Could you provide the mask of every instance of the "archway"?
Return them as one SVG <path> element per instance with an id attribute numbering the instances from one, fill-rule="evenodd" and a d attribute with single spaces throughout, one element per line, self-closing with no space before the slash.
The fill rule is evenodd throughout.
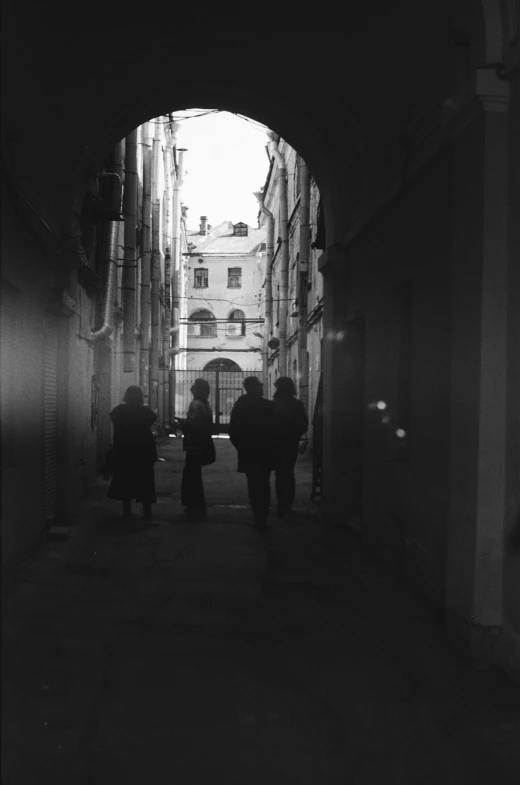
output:
<path id="1" fill-rule="evenodd" d="M 240 366 L 235 362 L 229 359 L 225 358 L 216 358 L 207 363 L 204 367 L 202 371 L 211 372 L 219 371 L 222 372 L 241 372 L 242 370 Z"/>

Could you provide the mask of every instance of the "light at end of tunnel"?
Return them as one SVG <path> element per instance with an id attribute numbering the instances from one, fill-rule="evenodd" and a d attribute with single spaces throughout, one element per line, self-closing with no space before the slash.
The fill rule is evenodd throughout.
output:
<path id="1" fill-rule="evenodd" d="M 387 405 L 385 401 L 378 401 L 376 405 L 378 410 L 385 410 L 387 407 Z"/>
<path id="2" fill-rule="evenodd" d="M 406 434 L 406 432 L 402 429 L 397 429 L 396 432 L 396 436 L 399 438 L 405 438 Z"/>

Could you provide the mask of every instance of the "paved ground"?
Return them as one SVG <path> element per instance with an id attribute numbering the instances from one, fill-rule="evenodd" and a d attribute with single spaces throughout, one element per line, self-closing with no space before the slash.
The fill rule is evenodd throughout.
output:
<path id="1" fill-rule="evenodd" d="M 520 690 L 498 671 L 478 670 L 457 661 L 446 646 L 442 632 L 419 601 L 413 597 L 347 533 L 320 536 L 318 509 L 309 503 L 310 464 L 304 459 L 298 465 L 297 513 L 290 522 L 271 521 L 271 533 L 261 536 L 252 529 L 243 476 L 235 473 L 235 452 L 227 440 L 217 440 L 218 463 L 204 470 L 210 517 L 205 523 L 184 520 L 178 496 L 183 457 L 178 439 L 163 442 L 157 469 L 159 499 L 152 522 L 121 523 L 117 504 L 105 499 L 106 484 L 100 482 L 74 522 L 68 542 L 47 544 L 24 563 L 4 592 L 2 779 L 3 785 L 143 785 L 200 785 L 214 782 L 241 785 L 520 785 Z"/>

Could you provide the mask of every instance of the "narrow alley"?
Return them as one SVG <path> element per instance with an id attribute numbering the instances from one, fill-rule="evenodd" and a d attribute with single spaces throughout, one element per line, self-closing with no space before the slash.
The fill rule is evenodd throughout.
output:
<path id="1" fill-rule="evenodd" d="M 28 785 L 39 782 L 57 785 L 148 785 L 226 783 L 230 785 L 419 785 L 518 785 L 520 781 L 520 692 L 500 670 L 477 668 L 457 658 L 446 642 L 443 624 L 345 528 L 322 528 L 319 508 L 309 502 L 311 462 L 305 455 L 297 463 L 297 497 L 294 515 L 285 521 L 271 517 L 266 535 L 252 530 L 244 476 L 236 473 L 236 452 L 227 439 L 216 440 L 218 462 L 204 470 L 209 518 L 195 523 L 184 518 L 179 498 L 183 455 L 179 439 L 160 439 L 157 471 L 158 502 L 150 522 L 136 515 L 130 525 L 122 522 L 118 503 L 106 498 L 107 483 L 100 478 L 72 524 L 68 541 L 49 541 L 21 564 L 4 591 L 3 784 Z"/>

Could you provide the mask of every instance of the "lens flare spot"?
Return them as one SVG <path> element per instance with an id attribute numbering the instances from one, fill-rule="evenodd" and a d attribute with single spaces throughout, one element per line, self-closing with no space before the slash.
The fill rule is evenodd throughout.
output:
<path id="1" fill-rule="evenodd" d="M 387 407 L 387 405 L 385 401 L 378 401 L 376 405 L 378 410 L 385 410 Z"/>
<path id="2" fill-rule="evenodd" d="M 406 432 L 402 429 L 397 429 L 396 432 L 397 437 L 403 439 L 401 438 L 405 438 L 406 434 Z"/>
<path id="3" fill-rule="evenodd" d="M 385 415 L 382 419 L 382 423 L 385 424 L 389 424 L 391 418 L 387 415 Z"/>

